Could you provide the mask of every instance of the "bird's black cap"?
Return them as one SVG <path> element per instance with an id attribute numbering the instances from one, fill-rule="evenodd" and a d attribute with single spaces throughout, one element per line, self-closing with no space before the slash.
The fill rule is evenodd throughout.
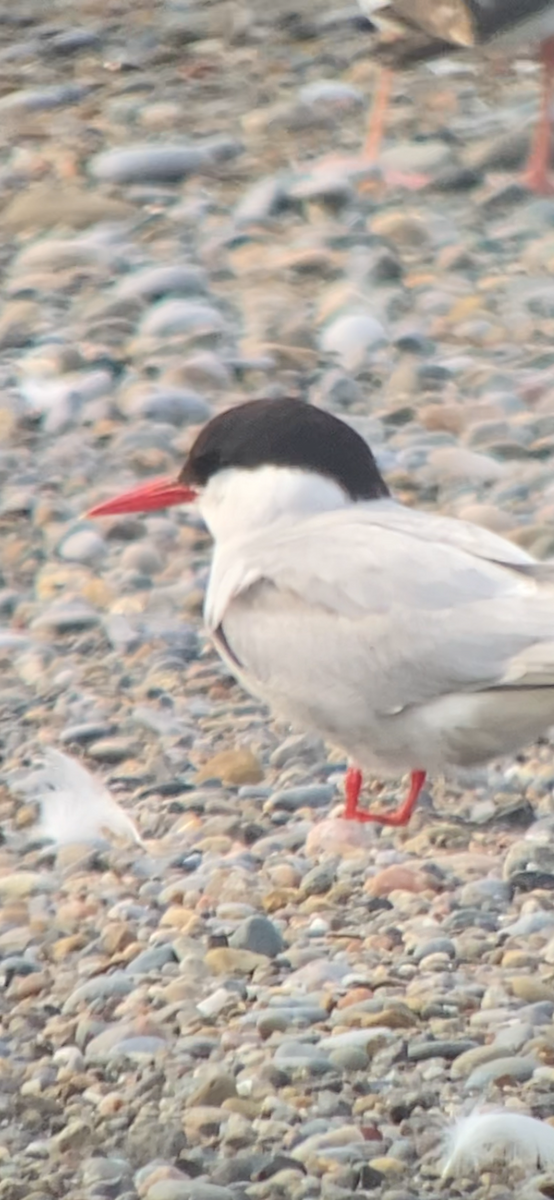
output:
<path id="1" fill-rule="evenodd" d="M 338 483 L 353 501 L 383 498 L 390 494 L 368 445 L 350 426 L 328 412 L 297 400 L 284 398 L 249 401 L 218 414 L 203 428 L 193 445 L 178 481 L 192 487 L 202 487 L 219 471 L 230 468 L 254 469 L 266 465 L 303 469 L 331 479 Z"/>

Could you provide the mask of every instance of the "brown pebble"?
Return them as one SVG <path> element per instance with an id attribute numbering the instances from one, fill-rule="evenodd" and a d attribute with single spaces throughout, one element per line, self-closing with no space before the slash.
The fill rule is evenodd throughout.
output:
<path id="1" fill-rule="evenodd" d="M 230 1097 L 236 1097 L 237 1093 L 236 1084 L 233 1076 L 223 1071 L 212 1074 L 200 1083 L 198 1087 L 192 1092 L 187 1101 L 187 1107 L 206 1106 L 218 1108 Z"/>
<path id="2" fill-rule="evenodd" d="M 421 871 L 404 866 L 395 864 L 383 869 L 365 883 L 364 890 L 372 895 L 382 897 L 387 896 L 392 892 L 397 890 L 418 893 L 434 888 L 430 877 L 426 875 Z M 433 882 L 436 888 L 436 881 Z"/>
<path id="3" fill-rule="evenodd" d="M 550 1002 L 554 1002 L 554 988 L 538 978 L 527 975 L 523 976 L 512 976 L 508 982 L 508 985 L 513 994 L 519 999 L 531 1004 L 545 1001 Z"/>
<path id="4" fill-rule="evenodd" d="M 264 775 L 261 765 L 255 755 L 248 749 L 244 747 L 239 747 L 234 749 L 224 750 L 210 758 L 199 770 L 195 779 L 199 784 L 210 779 L 218 779 L 222 782 L 234 786 L 259 783 L 263 779 Z"/>
<path id="5" fill-rule="evenodd" d="M 13 1000 L 20 1000 L 32 996 L 37 995 L 50 985 L 50 979 L 48 973 L 44 971 L 38 971 L 25 975 L 15 977 L 9 987 L 7 993 L 8 997 Z"/>
<path id="6" fill-rule="evenodd" d="M 402 211 L 389 211 L 382 212 L 370 219 L 370 232 L 379 236 L 388 239 L 394 244 L 404 248 L 415 249 L 427 245 L 429 241 L 428 224 L 419 213 L 406 210 Z"/>
<path id="7" fill-rule="evenodd" d="M 87 939 L 85 935 L 77 933 L 60 938 L 49 947 L 49 957 L 55 962 L 61 962 L 73 952 L 81 950 L 86 945 Z"/>
<path id="8" fill-rule="evenodd" d="M 204 962 L 211 972 L 216 975 L 235 974 L 250 974 L 260 966 L 267 966 L 268 960 L 266 956 L 249 951 L 226 946 L 211 948 L 205 955 Z"/>
<path id="9" fill-rule="evenodd" d="M 362 987 L 351 989 L 345 996 L 341 997 L 337 1003 L 336 1008 L 341 1009 L 346 1008 L 357 1004 L 366 999 L 370 999 L 373 995 L 373 993 L 370 989 Z"/>

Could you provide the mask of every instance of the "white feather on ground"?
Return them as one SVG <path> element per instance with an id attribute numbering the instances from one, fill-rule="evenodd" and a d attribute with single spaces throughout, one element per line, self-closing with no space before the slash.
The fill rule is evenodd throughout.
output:
<path id="1" fill-rule="evenodd" d="M 32 790 L 40 805 L 41 815 L 35 830 L 42 837 L 50 839 L 60 845 L 95 841 L 99 839 L 105 830 L 144 846 L 144 844 L 133 821 L 122 809 L 102 782 L 94 776 L 75 759 L 53 748 L 48 748 L 44 754 L 44 765 L 32 776 Z"/>
<path id="2" fill-rule="evenodd" d="M 544 1168 L 554 1164 L 554 1127 L 542 1121 L 524 1114 L 508 1111 L 476 1112 L 460 1120 L 450 1132 L 448 1138 L 448 1157 L 443 1170 L 442 1179 L 467 1174 L 468 1170 L 480 1172 L 494 1162 L 502 1161 L 512 1163 L 516 1161 L 532 1168 Z"/>

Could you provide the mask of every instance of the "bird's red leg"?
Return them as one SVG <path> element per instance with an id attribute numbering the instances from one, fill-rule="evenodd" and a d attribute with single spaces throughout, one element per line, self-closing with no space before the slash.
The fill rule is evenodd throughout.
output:
<path id="1" fill-rule="evenodd" d="M 357 804 L 362 784 L 362 773 L 352 768 L 347 771 L 345 784 L 346 800 L 344 816 L 348 819 L 354 819 L 360 822 L 370 822 L 397 827 L 407 824 L 415 807 L 426 778 L 426 771 L 416 770 L 411 773 L 408 793 L 402 805 L 394 813 L 380 812 L 371 812 L 358 808 Z"/>
<path id="2" fill-rule="evenodd" d="M 552 127 L 551 108 L 554 86 L 554 38 L 549 38 L 542 43 L 540 50 L 540 58 L 543 74 L 541 112 L 535 132 L 530 155 L 523 177 L 523 182 L 531 191 L 544 195 L 554 194 L 554 187 L 550 178 L 550 164 L 552 144 Z"/>
<path id="3" fill-rule="evenodd" d="M 358 769 L 352 767 L 347 770 L 345 781 L 345 804 L 344 815 L 345 819 L 354 820 L 364 819 L 364 814 L 358 808 L 358 802 L 363 780 L 362 772 Z"/>

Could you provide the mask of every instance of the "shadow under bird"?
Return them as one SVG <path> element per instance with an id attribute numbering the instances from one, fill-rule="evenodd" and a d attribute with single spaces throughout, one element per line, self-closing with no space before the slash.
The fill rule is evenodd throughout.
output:
<path id="1" fill-rule="evenodd" d="M 460 49 L 500 49 L 509 53 L 536 52 L 543 69 L 543 83 L 541 108 L 523 181 L 531 190 L 544 194 L 552 194 L 553 188 L 549 175 L 552 146 L 552 104 L 554 84 L 554 0 L 359 0 L 360 7 L 378 33 L 376 55 L 386 64 L 380 74 L 365 150 L 365 159 L 370 162 L 377 157 L 382 138 L 392 79 L 392 68 Z"/>
<path id="2" fill-rule="evenodd" d="M 267 703 L 276 715 L 301 728 L 313 730 L 347 753 L 352 763 L 346 778 L 346 817 L 392 825 L 408 823 L 427 773 L 443 773 L 516 752 L 554 724 L 554 568 L 537 562 L 513 543 L 473 524 L 404 507 L 392 498 L 367 444 L 350 426 L 323 410 L 292 399 L 249 401 L 216 415 L 199 433 L 177 479 L 156 479 L 93 507 L 91 516 L 150 511 L 195 502 L 215 542 L 205 605 L 205 621 L 219 654 L 246 689 Z M 408 796 L 396 812 L 369 812 L 359 807 L 363 769 L 383 777 L 412 773 Z"/>

